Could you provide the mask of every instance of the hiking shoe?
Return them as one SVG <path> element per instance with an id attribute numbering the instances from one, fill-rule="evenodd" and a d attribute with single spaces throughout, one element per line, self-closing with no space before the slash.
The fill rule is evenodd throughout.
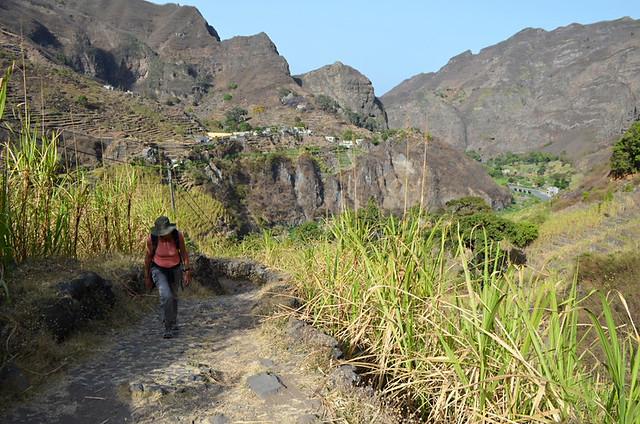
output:
<path id="1" fill-rule="evenodd" d="M 173 335 L 172 331 L 169 330 L 165 330 L 163 334 L 163 338 L 165 339 L 169 339 L 173 337 Z"/>

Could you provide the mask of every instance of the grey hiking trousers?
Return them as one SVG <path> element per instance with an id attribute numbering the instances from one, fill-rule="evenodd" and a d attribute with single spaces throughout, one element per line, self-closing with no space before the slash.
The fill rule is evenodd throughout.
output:
<path id="1" fill-rule="evenodd" d="M 162 321 L 167 329 L 176 323 L 178 308 L 178 289 L 181 285 L 182 273 L 180 265 L 170 268 L 164 268 L 152 263 L 150 271 L 152 280 L 158 288 L 160 300 L 160 312 Z"/>

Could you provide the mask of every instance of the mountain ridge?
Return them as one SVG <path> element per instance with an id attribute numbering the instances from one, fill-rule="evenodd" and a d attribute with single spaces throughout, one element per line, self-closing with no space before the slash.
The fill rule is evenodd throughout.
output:
<path id="1" fill-rule="evenodd" d="M 215 29 L 210 26 L 195 7 L 171 4 L 158 5 L 141 0 L 127 1 L 86 0 L 82 1 L 32 0 L 28 1 L 8 0 L 4 3 L 0 24 L 16 34 L 23 33 L 26 39 L 33 42 L 43 59 L 58 65 L 68 66 L 75 71 L 107 84 L 142 94 L 162 102 L 176 98 L 190 107 L 201 120 L 224 121 L 224 112 L 237 106 L 246 109 L 263 106 L 261 116 L 252 117 L 254 125 L 271 125 L 274 118 L 284 116 L 292 122 L 301 111 L 282 105 L 278 93 L 281 88 L 300 93 L 306 104 L 313 106 L 315 93 L 303 90 L 291 75 L 288 63 L 265 33 L 221 40 Z M 318 121 L 331 122 L 322 131 L 340 133 L 346 128 L 342 118 L 336 119 L 323 111 L 316 112 L 327 117 Z M 386 128 L 386 120 L 381 112 L 375 118 L 380 128 Z M 370 80 L 358 73 L 358 84 L 370 84 Z M 368 103 L 369 93 L 355 93 L 363 97 L 362 103 Z M 354 110 L 355 113 L 366 114 L 364 110 Z"/>
<path id="2" fill-rule="evenodd" d="M 438 72 L 416 75 L 404 81 L 381 97 L 389 118 L 389 127 L 398 127 L 410 115 L 415 126 L 423 128 L 428 115 L 430 132 L 461 150 L 476 150 L 486 157 L 510 151 L 518 153 L 541 150 L 557 154 L 564 150 L 584 168 L 604 159 L 607 150 L 631 123 L 639 119 L 640 91 L 640 22 L 629 18 L 586 25 L 574 24 L 549 31 L 533 28 L 525 29 L 504 41 L 482 49 L 476 54 L 466 51 L 452 58 Z"/>

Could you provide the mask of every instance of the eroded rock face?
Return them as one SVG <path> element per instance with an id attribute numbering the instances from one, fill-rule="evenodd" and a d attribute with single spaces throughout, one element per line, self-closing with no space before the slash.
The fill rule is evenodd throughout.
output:
<path id="1" fill-rule="evenodd" d="M 389 118 L 389 127 L 403 127 L 409 112 L 413 126 L 424 128 L 426 115 L 429 120 L 429 133 L 460 149 L 473 149 L 487 156 L 509 151 L 518 152 L 542 150 L 558 154 L 564 150 L 571 156 L 589 155 L 609 148 L 632 123 L 640 118 L 640 21 L 625 19 L 588 25 L 575 24 L 548 32 L 541 29 L 525 29 L 504 42 L 485 48 L 475 55 L 468 51 L 451 59 L 438 73 L 420 74 L 405 81 L 381 97 Z"/>
<path id="2" fill-rule="evenodd" d="M 424 141 L 416 139 L 410 140 L 408 158 L 405 139 L 401 139 L 374 146 L 362 146 L 367 152 L 358 154 L 355 168 L 345 169 L 340 173 L 321 171 L 321 160 L 304 153 L 294 159 L 284 156 L 273 158 L 268 162 L 244 163 L 247 184 L 247 206 L 249 214 L 267 225 L 282 225 L 293 226 L 324 216 L 329 213 L 338 213 L 342 210 L 364 207 L 371 198 L 378 206 L 401 214 L 407 197 L 407 207 L 422 204 L 430 209 L 442 207 L 447 201 L 467 196 L 481 197 L 495 209 L 502 209 L 512 201 L 508 189 L 498 186 L 486 173 L 481 165 L 449 146 L 436 140 L 431 140 L 427 147 L 426 166 L 424 166 Z M 222 172 L 214 183 L 219 184 L 233 177 Z M 324 159 L 325 163 L 330 163 L 334 155 L 328 151 Z"/>
<path id="3" fill-rule="evenodd" d="M 499 186 L 487 175 L 482 166 L 451 147 L 437 140 L 430 140 L 426 148 L 426 165 L 425 167 L 425 144 L 419 140 L 410 140 L 407 158 L 407 143 L 404 139 L 390 145 L 375 146 L 368 155 L 363 157 L 358 166 L 356 175 L 358 186 L 357 190 L 358 204 L 361 208 L 369 198 L 377 199 L 383 208 L 399 213 L 403 211 L 406 195 L 408 207 L 422 204 L 430 209 L 442 208 L 447 201 L 468 196 L 481 197 L 495 209 L 502 209 L 512 201 L 508 189 Z M 353 173 L 347 171 L 343 176 L 346 180 L 347 187 L 353 187 Z M 354 201 L 354 197 L 350 195 L 349 200 Z"/>
<path id="4" fill-rule="evenodd" d="M 335 100 L 344 108 L 348 108 L 357 113 L 361 113 L 367 116 L 374 117 L 379 123 L 382 130 L 387 128 L 387 118 L 383 106 L 375 96 L 373 85 L 369 79 L 353 68 L 345 65 L 340 62 L 335 63 L 295 77 L 303 89 L 314 94 L 324 94 Z"/>

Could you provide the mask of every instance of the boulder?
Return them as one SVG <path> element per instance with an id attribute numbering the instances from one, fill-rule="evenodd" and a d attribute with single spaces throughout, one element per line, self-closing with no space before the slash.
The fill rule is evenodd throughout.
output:
<path id="1" fill-rule="evenodd" d="M 55 287 L 57 302 L 44 308 L 44 324 L 52 333 L 57 341 L 63 341 L 71 332 L 80 327 L 90 320 L 103 317 L 105 313 L 115 305 L 116 297 L 112 290 L 113 283 L 92 272 L 87 272 L 80 278 L 67 282 L 60 282 Z"/>
<path id="2" fill-rule="evenodd" d="M 30 379 L 17 367 L 10 365 L 5 365 L 0 371 L 0 393 L 7 395 L 18 395 L 23 393 L 31 387 Z"/>
<path id="3" fill-rule="evenodd" d="M 231 422 L 224 414 L 216 414 L 208 419 L 206 422 L 208 424 L 227 424 Z"/>
<path id="4" fill-rule="evenodd" d="M 265 372 L 264 372 L 248 377 L 246 383 L 248 388 L 252 390 L 260 399 L 265 399 L 278 393 L 277 392 L 285 387 L 277 376 Z"/>
<path id="5" fill-rule="evenodd" d="M 190 272 L 191 281 L 195 282 L 213 291 L 217 294 L 224 294 L 225 290 L 220 284 L 218 277 L 219 272 L 216 268 L 215 261 L 202 254 L 199 254 L 191 259 L 190 264 L 191 274 Z"/>

